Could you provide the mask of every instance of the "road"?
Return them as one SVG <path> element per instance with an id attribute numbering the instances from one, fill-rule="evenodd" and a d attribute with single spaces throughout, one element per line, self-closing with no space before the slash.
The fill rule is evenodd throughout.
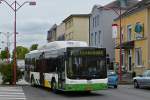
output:
<path id="1" fill-rule="evenodd" d="M 55 94 L 51 92 L 48 90 L 47 90 L 40 88 L 34 88 L 29 86 L 25 86 L 24 85 L 23 90 L 27 99 L 28 100 L 150 100 L 150 89 L 134 89 L 133 86 L 127 85 L 122 85 L 117 89 L 110 89 L 101 91 L 93 92 L 89 94 L 90 93 L 74 93 L 70 92 L 64 93 Z"/>

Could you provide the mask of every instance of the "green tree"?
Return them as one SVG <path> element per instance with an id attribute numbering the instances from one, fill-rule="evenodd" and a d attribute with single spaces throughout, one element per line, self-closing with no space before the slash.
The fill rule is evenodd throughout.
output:
<path id="1" fill-rule="evenodd" d="M 38 44 L 34 44 L 30 47 L 30 51 L 37 50 L 38 46 Z"/>
<path id="2" fill-rule="evenodd" d="M 12 84 L 13 80 L 13 72 L 12 74 L 13 70 L 13 64 L 1 64 L 0 67 L 0 72 L 2 76 L 3 84 L 4 84 L 8 82 L 10 84 Z M 17 78 L 16 76 L 17 81 L 22 78 L 22 73 L 18 68 L 17 71 L 17 76 L 16 74 Z"/>
<path id="3" fill-rule="evenodd" d="M 7 58 L 8 57 L 9 58 L 10 57 L 10 53 L 7 49 L 6 47 L 6 49 L 1 51 L 0 58 L 3 60 Z"/>
<path id="4" fill-rule="evenodd" d="M 17 59 L 24 59 L 25 58 L 25 54 L 29 53 L 29 51 L 28 48 L 22 46 L 18 46 L 16 47 L 16 57 L 17 57 Z M 14 57 L 14 53 L 13 53 L 13 57 Z M 13 51 L 14 52 L 14 51 Z"/>

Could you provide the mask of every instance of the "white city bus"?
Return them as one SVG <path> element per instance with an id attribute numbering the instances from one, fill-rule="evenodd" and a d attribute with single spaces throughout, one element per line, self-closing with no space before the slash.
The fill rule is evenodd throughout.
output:
<path id="1" fill-rule="evenodd" d="M 102 48 L 88 47 L 88 46 L 85 42 L 79 41 L 54 41 L 43 46 L 37 50 L 33 51 L 29 52 L 31 53 L 26 54 L 25 61 L 25 72 L 26 80 L 32 84 L 30 85 L 37 85 L 45 87 L 50 88 L 54 91 L 58 90 L 67 91 L 91 91 L 107 89 L 107 78 L 106 57 L 106 49 Z"/>

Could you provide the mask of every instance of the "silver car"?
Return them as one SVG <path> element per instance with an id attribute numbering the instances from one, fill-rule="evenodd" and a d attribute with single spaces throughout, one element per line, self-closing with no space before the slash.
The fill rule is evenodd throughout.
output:
<path id="1" fill-rule="evenodd" d="M 150 87 L 150 70 L 145 70 L 147 71 L 144 71 L 143 75 L 139 75 L 139 76 L 133 78 L 134 86 L 136 88 L 149 87 Z"/>

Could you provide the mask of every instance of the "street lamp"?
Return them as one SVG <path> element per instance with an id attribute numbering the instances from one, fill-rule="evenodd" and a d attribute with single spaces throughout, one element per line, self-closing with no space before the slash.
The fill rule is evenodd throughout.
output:
<path id="1" fill-rule="evenodd" d="M 119 75 L 119 79 L 121 82 L 122 78 L 122 18 L 121 13 L 122 15 L 122 10 L 126 10 L 126 2 L 128 1 L 124 0 L 118 0 L 119 4 L 119 6 L 117 7 L 101 7 L 107 10 L 113 10 L 119 17 L 119 25 L 120 33 L 119 31 L 120 35 L 120 49 L 119 47 L 120 51 L 120 55 L 119 53 L 120 57 L 120 62 L 118 71 Z M 120 10 L 118 11 L 114 10 L 116 9 Z"/>
<path id="2" fill-rule="evenodd" d="M 16 66 L 17 68 L 16 63 L 16 19 L 17 11 L 23 6 L 28 3 L 30 6 L 35 5 L 36 5 L 36 2 L 34 1 L 30 2 L 32 1 L 26 1 L 21 4 L 19 4 L 16 0 L 10 4 L 8 1 L 4 0 L 0 0 L 0 3 L 5 2 L 14 12 L 14 56 L 13 60 L 14 58 L 13 63 L 13 85 L 16 85 L 16 68 L 17 70 Z"/>

